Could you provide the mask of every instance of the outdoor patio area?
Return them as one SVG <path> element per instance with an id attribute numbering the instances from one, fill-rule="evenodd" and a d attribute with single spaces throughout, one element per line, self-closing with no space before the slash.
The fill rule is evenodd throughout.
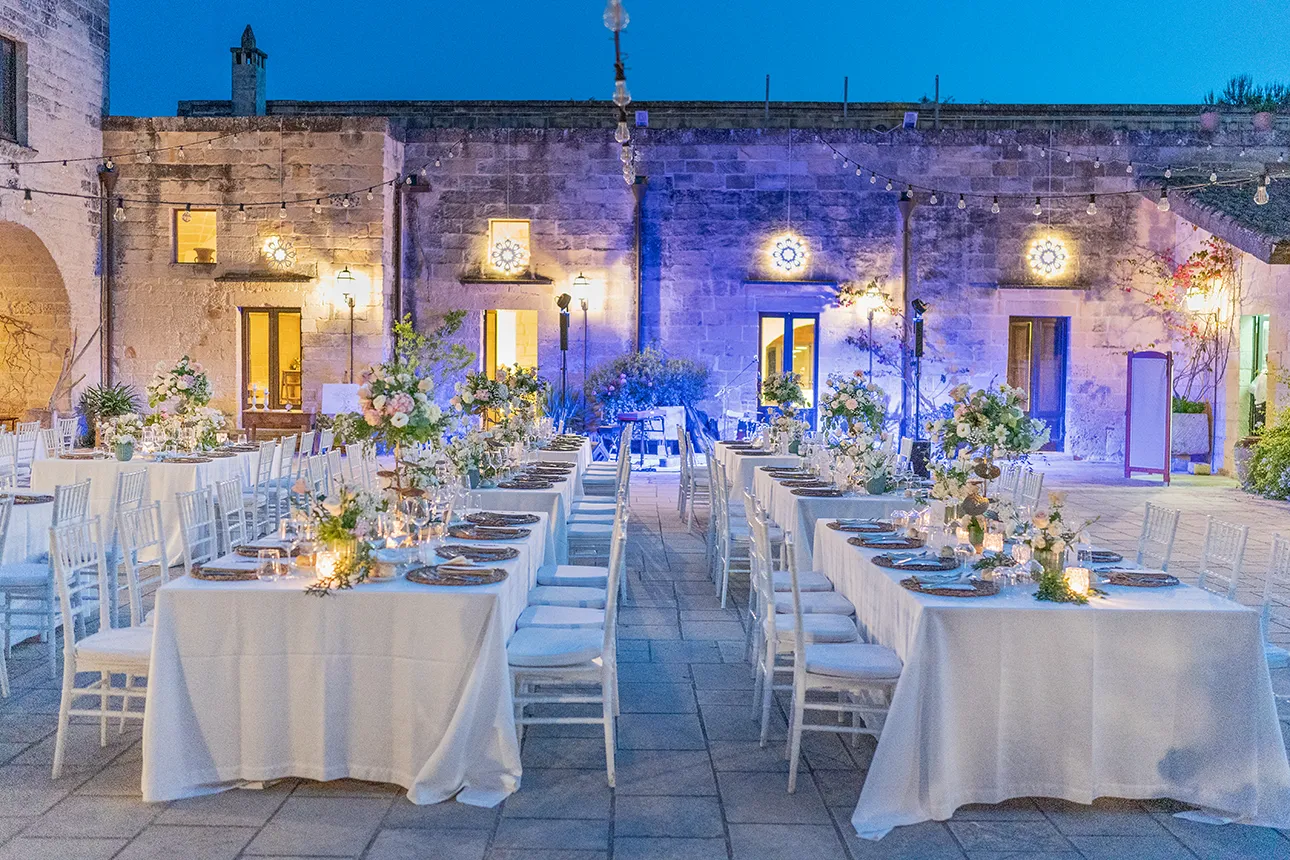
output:
<path id="1" fill-rule="evenodd" d="M 359 857 L 369 860 L 638 860 L 772 860 L 1020 858 L 1290 858 L 1290 839 L 1274 830 L 1235 825 L 1213 826 L 1173 818 L 1177 803 L 1106 800 L 1091 808 L 1039 798 L 960 810 L 951 820 L 899 828 L 877 843 L 857 838 L 850 822 L 874 742 L 864 737 L 854 750 L 835 736 L 807 735 L 797 793 L 787 794 L 782 701 L 776 709 L 769 745 L 759 748 L 740 612 L 746 593 L 739 584 L 728 610 L 720 609 L 707 573 L 701 532 L 687 533 L 675 511 L 676 473 L 638 473 L 632 480 L 628 600 L 621 610 L 619 673 L 622 700 L 616 790 L 606 785 L 603 743 L 598 726 L 530 726 L 523 745 L 523 787 L 498 808 L 483 809 L 452 802 L 420 807 L 409 803 L 400 787 L 344 781 L 322 784 L 288 779 L 259 790 L 236 790 L 200 799 L 146 805 L 139 798 L 141 747 L 138 728 L 117 736 L 114 725 L 102 750 L 94 725 L 73 725 L 65 777 L 49 780 L 59 683 L 48 675 L 39 645 L 20 645 L 12 662 L 14 697 L 0 703 L 0 858 L 7 860 L 138 860 L 142 858 Z M 1184 511 L 1172 567 L 1186 580 L 1199 552 L 1205 514 L 1250 524 L 1249 588 L 1241 597 L 1252 604 L 1273 531 L 1290 534 L 1290 506 L 1245 495 L 1229 479 L 1177 477 L 1171 489 L 1147 478 L 1124 482 L 1118 467 L 1057 458 L 1041 463 L 1055 489 L 1069 489 L 1072 512 L 1101 517 L 1091 531 L 1102 544 L 1133 551 L 1145 501 L 1163 501 Z M 1285 671 L 1273 675 L 1279 691 L 1290 693 Z"/>

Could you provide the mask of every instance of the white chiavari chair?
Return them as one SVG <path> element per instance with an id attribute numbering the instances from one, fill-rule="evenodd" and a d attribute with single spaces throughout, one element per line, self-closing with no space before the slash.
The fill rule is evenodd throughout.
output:
<path id="1" fill-rule="evenodd" d="M 342 451 L 337 448 L 329 448 L 326 454 L 326 470 L 329 493 L 338 491 L 340 487 L 345 481 L 343 466 Z"/>
<path id="2" fill-rule="evenodd" d="M 1242 572 L 1249 531 L 1247 526 L 1228 523 L 1207 515 L 1207 526 L 1200 559 L 1198 585 L 1202 589 L 1224 596 L 1230 600 L 1236 600 L 1237 590 Z"/>
<path id="3" fill-rule="evenodd" d="M 75 447 L 75 442 L 78 429 L 78 420 L 75 416 L 70 418 L 58 418 L 55 425 L 61 439 L 61 446 L 63 451 L 72 451 Z"/>
<path id="4" fill-rule="evenodd" d="M 132 627 L 151 623 L 151 614 L 144 611 L 145 590 L 152 590 L 169 581 L 169 567 L 166 552 L 166 536 L 159 502 L 118 512 L 117 524 Z"/>
<path id="5" fill-rule="evenodd" d="M 16 425 L 16 432 L 19 434 L 28 434 L 38 432 L 41 428 L 41 421 L 31 421 L 29 422 L 18 422 Z"/>
<path id="6" fill-rule="evenodd" d="M 1015 494 L 1015 503 L 1019 508 L 1028 507 L 1032 512 L 1038 509 L 1042 497 L 1044 478 L 1044 473 L 1033 469 L 1026 469 L 1018 476 Z"/>
<path id="7" fill-rule="evenodd" d="M 241 480 L 236 478 L 215 482 L 216 514 L 220 532 L 221 544 L 220 551 L 224 553 L 233 552 L 236 547 L 248 542 L 250 533 L 246 507 L 243 502 Z"/>
<path id="8" fill-rule="evenodd" d="M 88 519 L 89 501 L 89 496 L 91 481 L 87 479 L 76 484 L 56 485 L 54 495 L 54 503 L 52 515 L 52 525 L 56 526 L 64 523 Z"/>
<path id="9" fill-rule="evenodd" d="M 294 460 L 296 449 L 299 439 L 297 435 L 290 435 L 279 439 L 273 482 L 277 489 L 278 515 L 279 521 L 290 516 L 291 508 L 291 488 L 295 481 L 295 471 Z"/>
<path id="10" fill-rule="evenodd" d="M 342 468 L 342 473 L 346 482 L 354 486 L 367 490 L 371 490 L 366 468 L 365 447 L 362 443 L 351 443 L 344 446 L 344 456 Z"/>
<path id="11" fill-rule="evenodd" d="M 857 736 L 863 734 L 878 738 L 903 666 L 898 654 L 883 646 L 859 642 L 836 643 L 812 642 L 807 637 L 802 592 L 799 586 L 797 572 L 790 567 L 790 599 L 793 624 L 793 659 L 792 708 L 789 722 L 787 743 L 789 760 L 788 793 L 794 793 L 801 752 L 801 739 L 804 731 L 816 731 Z M 850 725 L 825 719 L 807 723 L 806 711 L 852 717 Z M 809 699 L 808 693 L 826 693 L 826 698 Z"/>
<path id="12" fill-rule="evenodd" d="M 219 530 L 215 508 L 213 487 L 205 487 L 192 491 L 176 494 L 176 504 L 179 515 L 185 573 L 191 575 L 194 568 L 212 560 L 219 555 Z"/>
<path id="13" fill-rule="evenodd" d="M 315 497 L 328 495 L 328 484 L 326 455 L 316 455 L 307 458 L 306 470 L 304 479 Z"/>
<path id="14" fill-rule="evenodd" d="M 317 431 L 307 431 L 302 434 L 298 451 L 299 459 L 297 465 L 298 472 L 303 462 L 303 458 L 314 455 L 315 440 L 317 435 Z"/>
<path id="15" fill-rule="evenodd" d="M 1002 464 L 1000 477 L 989 487 L 994 497 L 1010 499 L 1016 502 L 1021 477 L 1024 471 L 1023 464 L 1016 460 L 1009 460 Z"/>
<path id="16" fill-rule="evenodd" d="M 26 486 L 30 484 L 32 464 L 35 458 L 39 439 L 39 423 L 35 421 L 35 428 L 30 430 L 31 424 L 18 424 L 19 430 L 16 436 L 15 462 L 18 481 L 19 486 Z M 24 431 L 24 427 L 30 428 Z"/>
<path id="17" fill-rule="evenodd" d="M 520 614 L 516 627 L 549 627 L 569 629 L 604 628 L 605 608 L 560 604 L 532 603 Z M 546 565 L 538 571 L 537 580 L 539 585 L 548 589 L 589 589 L 586 593 L 606 597 L 610 575 L 610 566 L 601 567 L 566 565 Z M 616 554 L 625 565 L 626 513 L 616 526 L 615 547 L 611 549 L 611 559 Z M 626 589 L 621 583 L 625 576 L 621 570 L 618 576 L 620 601 Z"/>
<path id="18" fill-rule="evenodd" d="M 1136 557 L 1137 564 L 1167 571 L 1174 545 L 1181 511 L 1164 507 L 1147 502 Z"/>
<path id="19" fill-rule="evenodd" d="M 4 550 L 7 542 L 9 529 L 12 518 L 12 509 L 15 500 L 11 497 L 1 497 L 0 502 L 0 557 L 3 557 Z M 0 697 L 9 698 L 10 692 L 6 648 L 0 647 Z M 0 582 L 3 578 L 3 569 L 0 567 Z"/>
<path id="20" fill-rule="evenodd" d="M 332 450 L 334 441 L 334 431 L 330 429 L 323 429 L 319 434 L 318 454 L 323 455 L 327 454 Z"/>
<path id="21" fill-rule="evenodd" d="M 524 726 L 549 724 L 599 724 L 603 726 L 608 784 L 612 788 L 615 784 L 616 717 L 619 710 L 616 657 L 616 641 L 618 578 L 623 574 L 625 542 L 615 541 L 609 562 L 610 578 L 608 584 L 603 629 L 583 628 L 527 627 L 516 630 L 506 648 L 513 687 L 517 732 L 522 740 Z M 526 715 L 526 709 L 535 706 L 599 706 L 599 715 Z"/>
<path id="22" fill-rule="evenodd" d="M 56 458 L 60 456 L 64 453 L 62 436 L 57 429 L 43 429 L 38 432 L 41 445 L 43 446 L 46 456 L 50 458 Z"/>
<path id="23" fill-rule="evenodd" d="M 126 588 L 119 580 L 118 575 L 121 564 L 119 537 L 117 530 L 118 514 L 124 511 L 136 510 L 142 506 L 148 492 L 148 473 L 146 469 L 139 469 L 126 472 L 118 472 L 115 480 L 114 493 L 108 516 L 104 524 L 104 531 L 108 538 L 105 553 L 107 560 L 110 581 L 113 587 L 111 592 L 112 608 L 114 614 L 119 604 L 120 592 Z"/>
<path id="24" fill-rule="evenodd" d="M 130 708 L 133 701 L 144 702 L 147 688 L 131 684 L 133 679 L 148 677 L 153 630 L 145 627 L 114 628 L 104 592 L 108 587 L 100 524 L 97 517 L 89 520 L 68 522 L 50 529 L 55 575 L 64 630 L 64 669 L 52 773 L 54 780 L 61 776 L 69 723 L 72 717 L 98 717 L 100 724 L 100 744 L 106 746 L 107 722 L 110 717 L 142 720 L 143 711 Z M 76 682 L 78 673 L 98 673 L 98 679 L 79 687 Z M 127 687 L 117 687 L 112 684 L 113 675 L 125 675 Z M 89 623 L 93 618 L 97 604 L 98 630 L 88 634 Z M 76 704 L 81 699 L 97 700 L 97 706 Z M 120 702 L 119 710 L 110 709 L 109 702 L 114 699 Z"/>
<path id="25" fill-rule="evenodd" d="M 1274 643 L 1274 637 L 1284 643 L 1290 643 L 1290 541 L 1274 533 L 1269 565 L 1265 579 L 1261 611 L 1261 627 L 1269 669 L 1281 669 L 1290 667 L 1290 651 L 1285 644 Z"/>
<path id="26" fill-rule="evenodd" d="M 277 445 L 275 441 L 269 440 L 259 444 L 254 480 L 250 488 L 243 491 L 244 508 L 246 512 L 246 520 L 251 526 L 248 537 L 252 539 L 276 530 L 279 517 L 278 495 L 279 489 L 274 478 L 274 461 Z"/>
<path id="27" fill-rule="evenodd" d="M 17 435 L 0 431 L 0 492 L 16 490 L 18 482 L 17 459 Z"/>

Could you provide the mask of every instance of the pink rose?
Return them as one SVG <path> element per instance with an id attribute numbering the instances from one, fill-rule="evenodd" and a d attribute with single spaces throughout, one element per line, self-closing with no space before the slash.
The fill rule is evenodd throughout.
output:
<path id="1" fill-rule="evenodd" d="M 369 426 L 376 427 L 380 425 L 381 421 L 381 417 L 376 411 L 366 411 L 363 416 L 365 421 Z"/>

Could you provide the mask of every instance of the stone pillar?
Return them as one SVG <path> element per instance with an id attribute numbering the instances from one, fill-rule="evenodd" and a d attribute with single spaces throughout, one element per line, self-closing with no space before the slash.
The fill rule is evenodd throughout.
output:
<path id="1" fill-rule="evenodd" d="M 265 114 L 266 94 L 266 68 L 267 54 L 257 48 L 252 28 L 248 23 L 243 33 L 240 45 L 230 49 L 232 56 L 232 115 L 237 116 L 256 116 Z"/>

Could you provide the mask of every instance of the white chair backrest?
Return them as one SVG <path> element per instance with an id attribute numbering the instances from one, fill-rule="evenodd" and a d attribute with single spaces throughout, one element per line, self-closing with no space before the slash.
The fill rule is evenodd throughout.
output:
<path id="1" fill-rule="evenodd" d="M 302 458 L 314 455 L 314 444 L 317 433 L 316 431 L 307 431 L 301 437 L 298 452 Z"/>
<path id="2" fill-rule="evenodd" d="M 12 511 L 14 500 L 12 496 L 0 497 L 0 558 L 3 558 L 4 553 L 7 542 L 9 528 L 12 517 Z"/>
<path id="3" fill-rule="evenodd" d="M 1249 530 L 1247 526 L 1232 524 L 1207 516 L 1207 527 L 1201 555 L 1198 586 L 1213 593 L 1222 595 L 1231 600 L 1235 600 L 1243 565 Z"/>
<path id="4" fill-rule="evenodd" d="M 1000 478 L 995 481 L 991 488 L 993 496 L 1001 498 L 1010 498 L 1016 501 L 1020 480 L 1023 473 L 1023 466 L 1019 461 L 1009 460 L 1002 465 Z"/>
<path id="5" fill-rule="evenodd" d="M 1161 570 L 1167 570 L 1174 544 L 1180 516 L 1180 511 L 1159 506 L 1148 502 L 1146 506 L 1136 559 L 1138 564 L 1145 565 L 1150 561 Z"/>
<path id="6" fill-rule="evenodd" d="M 12 490 L 16 488 L 17 482 L 17 437 L 13 434 L 0 432 L 0 491 Z"/>
<path id="7" fill-rule="evenodd" d="M 328 484 L 326 455 L 316 455 L 308 458 L 305 476 L 306 482 L 310 487 L 311 493 L 315 496 L 326 495 Z"/>
<path id="8" fill-rule="evenodd" d="M 278 461 L 278 467 L 273 477 L 276 481 L 286 477 L 294 480 L 294 467 L 293 462 L 299 438 L 293 434 L 279 440 Z"/>
<path id="9" fill-rule="evenodd" d="M 1029 507 L 1033 511 L 1038 508 L 1042 495 L 1044 479 L 1044 473 L 1031 469 L 1027 469 L 1019 476 L 1015 498 L 1015 502 L 1018 507 Z"/>
<path id="10" fill-rule="evenodd" d="M 30 422 L 19 422 L 16 426 L 16 430 L 19 435 L 36 434 L 41 428 L 41 421 L 32 421 Z"/>
<path id="11" fill-rule="evenodd" d="M 62 435 L 55 429 L 43 429 L 39 431 L 39 436 L 45 449 L 46 456 L 54 458 L 64 453 Z"/>
<path id="12" fill-rule="evenodd" d="M 110 629 L 112 625 L 106 586 L 107 578 L 101 536 L 100 519 L 96 518 L 65 522 L 51 528 L 51 551 L 65 634 L 65 658 L 69 666 L 74 663 L 75 645 L 79 633 L 88 630 L 88 623 L 77 623 L 78 619 L 84 622 L 91 618 L 97 604 L 100 631 Z"/>
<path id="13" fill-rule="evenodd" d="M 227 480 L 216 482 L 215 489 L 217 504 L 217 511 L 222 539 L 223 552 L 231 552 L 238 546 L 247 542 L 251 529 L 246 516 L 247 512 L 243 500 L 241 481 L 237 478 L 231 478 Z"/>
<path id="14" fill-rule="evenodd" d="M 625 574 L 626 552 L 626 515 L 616 520 L 615 530 L 611 543 L 607 583 L 607 599 L 605 612 L 602 654 L 608 670 L 616 660 L 616 627 L 621 581 Z"/>
<path id="15" fill-rule="evenodd" d="M 132 627 L 144 621 L 143 594 L 145 588 L 154 584 L 159 585 L 169 581 L 169 569 L 165 546 L 166 538 L 159 501 L 148 505 L 119 511 L 117 517 L 117 529 L 121 555 L 125 570 Z"/>
<path id="16" fill-rule="evenodd" d="M 114 503 L 115 511 L 134 510 L 142 507 L 148 494 L 148 473 L 146 469 L 140 469 L 117 473 Z"/>
<path id="17" fill-rule="evenodd" d="M 899 444 L 898 455 L 899 460 L 903 462 L 908 462 L 912 456 L 913 440 L 911 437 L 902 437 Z"/>
<path id="18" fill-rule="evenodd" d="M 213 498 L 213 487 L 204 487 L 193 491 L 175 494 L 179 514 L 185 572 L 191 574 L 194 566 L 209 562 L 218 555 L 218 529 Z"/>
<path id="19" fill-rule="evenodd" d="M 75 439 L 78 428 L 78 419 L 74 417 L 69 418 L 59 418 L 57 422 L 57 429 L 61 439 L 62 446 L 64 450 L 72 450 L 75 446 Z"/>
<path id="20" fill-rule="evenodd" d="M 326 464 L 328 483 L 328 492 L 335 492 L 344 481 L 345 477 L 343 473 L 342 454 L 341 449 L 329 449 L 326 455 Z"/>
<path id="21" fill-rule="evenodd" d="M 258 492 L 264 492 L 273 478 L 274 470 L 274 459 L 277 447 L 277 443 L 271 440 L 260 443 L 258 453 L 254 490 Z"/>
<path id="22" fill-rule="evenodd" d="M 55 486 L 53 515 L 50 523 L 55 526 L 72 522 L 85 520 L 88 516 L 89 493 L 91 481 L 87 479 L 79 483 Z"/>
<path id="23" fill-rule="evenodd" d="M 1270 561 L 1265 580 L 1262 607 L 1261 623 L 1265 642 L 1271 641 L 1274 623 L 1277 628 L 1277 632 L 1283 639 L 1290 635 L 1290 541 L 1278 534 L 1274 534 Z"/>
<path id="24" fill-rule="evenodd" d="M 318 450 L 318 454 L 327 454 L 332 448 L 334 440 L 334 431 L 330 429 L 325 429 L 320 432 Z"/>
<path id="25" fill-rule="evenodd" d="M 343 473 L 344 479 L 349 484 L 369 489 L 368 484 L 364 446 L 360 443 L 351 443 L 344 447 Z"/>

